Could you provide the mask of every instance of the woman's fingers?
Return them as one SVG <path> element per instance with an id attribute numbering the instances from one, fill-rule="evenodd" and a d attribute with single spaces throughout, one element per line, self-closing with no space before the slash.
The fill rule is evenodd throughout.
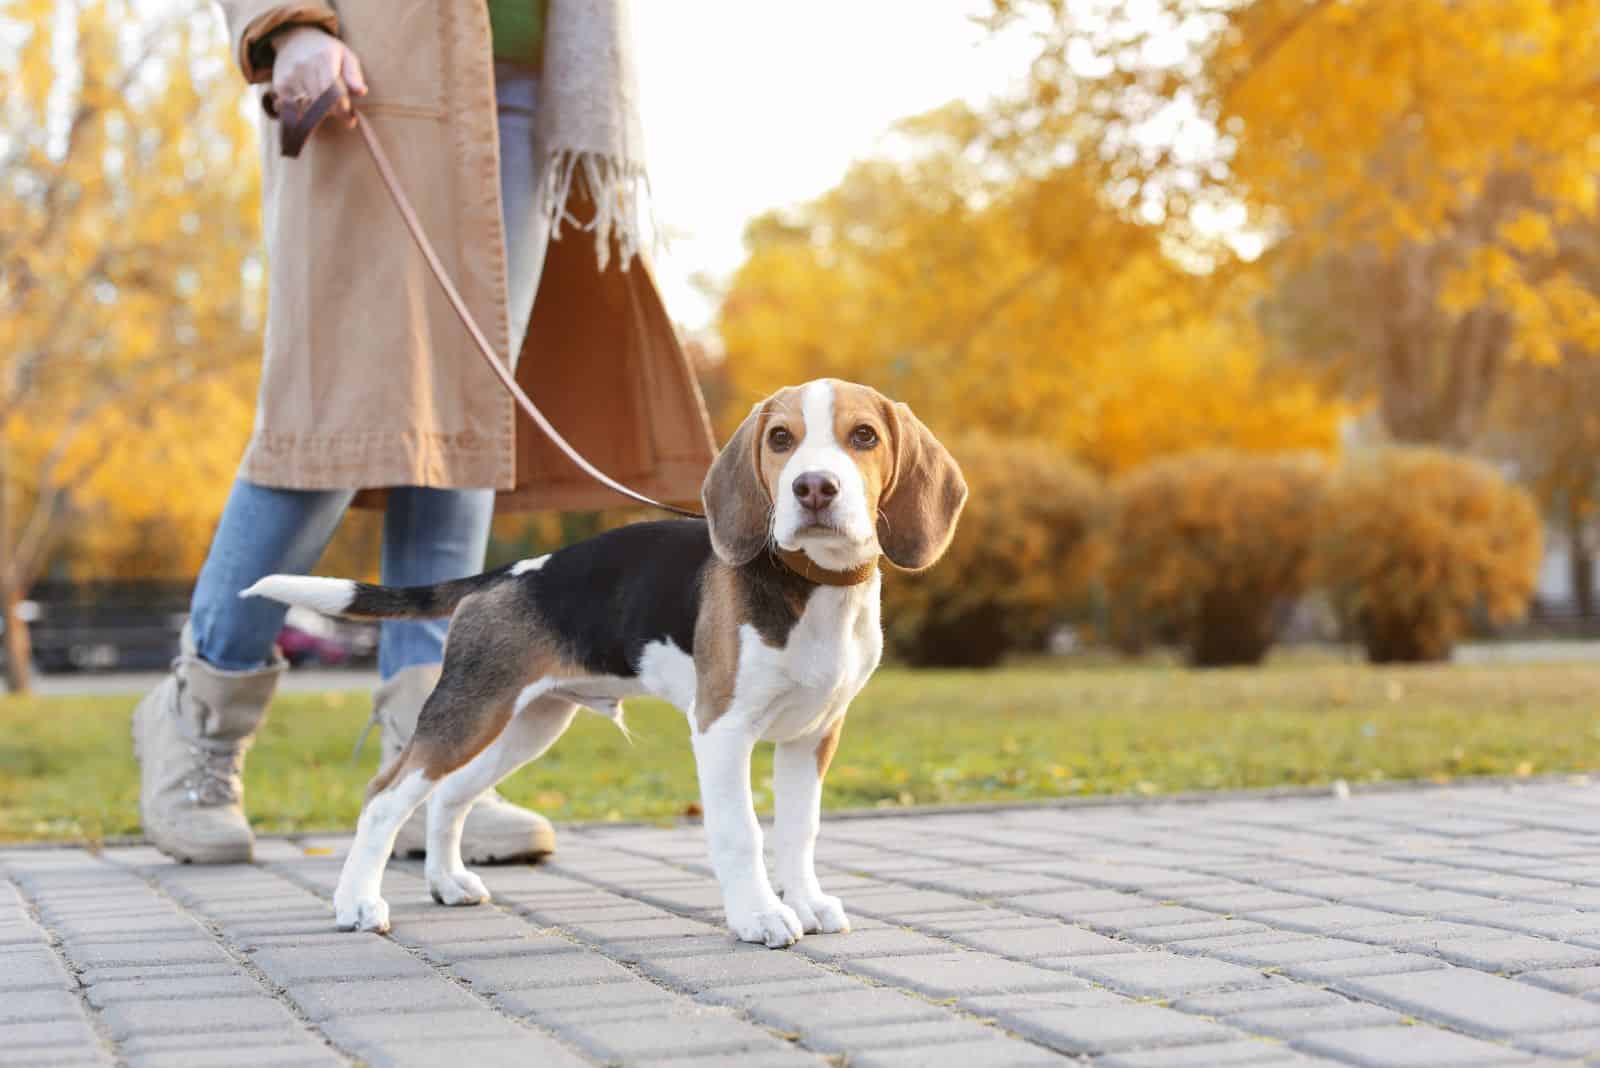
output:
<path id="1" fill-rule="evenodd" d="M 344 47 L 342 74 L 347 90 L 358 97 L 367 94 L 367 87 L 360 61 L 348 47 Z"/>
<path id="2" fill-rule="evenodd" d="M 356 118 L 350 97 L 365 95 L 367 88 L 359 60 L 348 47 L 341 46 L 342 50 L 340 75 L 342 78 L 346 94 L 339 107 L 340 114 L 346 116 L 349 126 L 355 126 Z"/>

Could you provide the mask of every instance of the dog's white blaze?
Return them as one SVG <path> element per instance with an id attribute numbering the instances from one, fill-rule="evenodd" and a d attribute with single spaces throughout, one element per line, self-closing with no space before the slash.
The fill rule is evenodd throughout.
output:
<path id="1" fill-rule="evenodd" d="M 269 575 L 239 593 L 240 598 L 261 596 L 287 604 L 307 607 L 329 615 L 338 615 L 350 606 L 355 597 L 356 583 L 350 580 L 322 577 L 286 575 Z"/>
<path id="2" fill-rule="evenodd" d="M 834 438 L 834 383 L 822 378 L 802 387 L 801 408 L 806 430 L 799 446 L 785 464 L 773 490 L 776 501 L 775 534 L 779 546 L 803 549 L 825 567 L 848 567 L 859 563 L 875 533 L 873 519 L 867 514 L 865 482 L 852 455 Z M 833 519 L 850 544 L 840 544 L 838 539 L 815 537 L 796 533 L 803 520 L 802 510 L 790 487 L 803 472 L 824 471 L 837 477 L 840 491 L 832 506 Z"/>
<path id="3" fill-rule="evenodd" d="M 549 553 L 540 557 L 521 560 L 512 566 L 509 573 L 514 576 L 520 575 L 530 571 L 536 571 L 542 568 L 549 559 Z"/>

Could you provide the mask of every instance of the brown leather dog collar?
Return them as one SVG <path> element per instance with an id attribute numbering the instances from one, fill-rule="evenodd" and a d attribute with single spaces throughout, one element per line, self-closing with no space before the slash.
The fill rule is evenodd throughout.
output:
<path id="1" fill-rule="evenodd" d="M 862 584 L 872 577 L 878 567 L 876 558 L 846 570 L 834 570 L 821 567 L 802 551 L 780 548 L 775 550 L 774 556 L 791 572 L 808 581 L 822 585 L 845 587 Z"/>

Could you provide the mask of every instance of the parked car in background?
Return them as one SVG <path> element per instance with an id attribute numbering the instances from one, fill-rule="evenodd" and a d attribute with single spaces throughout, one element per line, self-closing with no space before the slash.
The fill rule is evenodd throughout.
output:
<path id="1" fill-rule="evenodd" d="M 277 637 L 277 643 L 283 655 L 293 667 L 308 665 L 333 666 L 342 665 L 350 660 L 352 651 L 350 642 L 340 633 L 336 624 L 315 612 L 294 606 L 287 613 L 284 626 Z"/>

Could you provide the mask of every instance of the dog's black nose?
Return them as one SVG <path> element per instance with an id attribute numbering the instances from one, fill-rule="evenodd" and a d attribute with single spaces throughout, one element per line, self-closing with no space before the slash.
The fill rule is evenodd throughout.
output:
<path id="1" fill-rule="evenodd" d="M 824 472 L 806 472 L 797 477 L 793 484 L 793 490 L 802 506 L 811 510 L 818 511 L 830 505 L 839 492 L 839 481 L 834 475 Z"/>

